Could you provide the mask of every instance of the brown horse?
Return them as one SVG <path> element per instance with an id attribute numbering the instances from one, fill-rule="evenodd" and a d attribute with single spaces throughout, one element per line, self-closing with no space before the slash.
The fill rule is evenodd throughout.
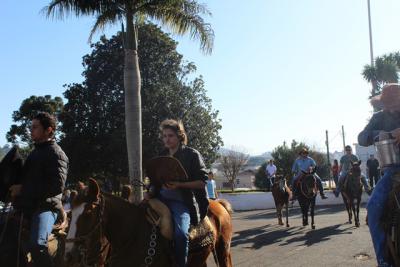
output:
<path id="1" fill-rule="evenodd" d="M 286 226 L 289 227 L 288 217 L 289 215 L 289 210 L 288 205 L 289 203 L 289 199 L 292 193 L 288 186 L 287 186 L 285 178 L 282 176 L 276 176 L 274 183 L 272 187 L 272 195 L 273 195 L 278 217 L 278 224 L 280 225 L 284 225 L 283 221 L 282 220 L 282 210 L 285 205 L 286 211 Z"/>
<path id="2" fill-rule="evenodd" d="M 111 252 L 107 260 L 107 266 L 116 266 L 120 267 L 129 266 L 173 266 L 173 262 L 171 250 L 171 241 L 162 235 L 168 230 L 163 229 L 163 218 L 160 218 L 161 224 L 157 225 L 151 223 L 146 219 L 148 215 L 147 210 L 132 204 L 118 197 L 108 194 L 100 193 L 98 185 L 95 180 L 90 179 L 86 194 L 78 196 L 73 204 L 72 211 L 71 225 L 68 234 L 66 247 L 67 263 L 81 262 L 85 259 L 95 259 L 102 252 L 101 239 L 106 238 L 111 246 Z M 210 201 L 208 216 L 211 225 L 212 243 L 204 247 L 189 251 L 188 266 L 206 266 L 206 261 L 209 255 L 215 250 L 215 255 L 220 267 L 232 265 L 230 251 L 230 246 L 232 235 L 231 210 L 228 201 Z M 92 264 L 87 260 L 86 265 Z"/>
<path id="3" fill-rule="evenodd" d="M 348 215 L 349 219 L 349 223 L 352 224 L 352 214 L 354 214 L 355 227 L 360 227 L 359 216 L 359 209 L 361 201 L 362 191 L 361 175 L 361 170 L 360 166 L 362 161 L 357 162 L 351 162 L 351 169 L 345 178 L 344 187 L 342 191 L 342 196 Z M 353 201 L 356 200 L 356 203 Z"/>
<path id="4" fill-rule="evenodd" d="M 308 211 L 310 210 L 311 221 L 311 225 L 312 229 L 315 229 L 314 217 L 314 213 L 317 191 L 317 187 L 315 175 L 316 169 L 315 167 L 314 169 L 307 172 L 302 171 L 302 175 L 299 179 L 297 184 L 298 188 L 297 192 L 300 192 L 298 198 L 302 213 L 303 225 L 304 226 L 308 225 Z"/>

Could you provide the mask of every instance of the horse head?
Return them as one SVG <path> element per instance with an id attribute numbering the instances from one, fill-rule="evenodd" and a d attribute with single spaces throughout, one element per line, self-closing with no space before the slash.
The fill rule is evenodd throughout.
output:
<path id="1" fill-rule="evenodd" d="M 354 175 L 352 176 L 360 177 L 361 175 L 361 160 L 357 161 L 351 162 L 351 167 L 350 174 Z"/>
<path id="2" fill-rule="evenodd" d="M 94 179 L 89 179 L 89 185 L 81 191 L 74 199 L 72 203 L 71 212 L 70 225 L 67 236 L 65 250 L 65 260 L 68 266 L 102 266 L 104 263 L 104 258 L 102 254 L 105 250 L 109 243 L 105 241 L 103 232 L 104 212 L 105 203 L 103 197 L 101 196 L 99 186 Z"/>
<path id="3" fill-rule="evenodd" d="M 314 176 L 317 170 L 317 167 L 310 167 L 310 169 L 306 172 L 307 171 L 302 171 L 303 177 L 302 175 L 301 182 L 301 191 L 303 195 L 309 198 L 315 196 L 316 194 L 316 181 L 315 176 Z"/>
<path id="4" fill-rule="evenodd" d="M 19 148 L 15 145 L 5 156 L 0 163 L 0 201 L 5 202 L 10 200 L 7 199 L 8 193 L 10 186 L 16 184 L 20 183 L 20 180 L 22 176 L 22 172 L 23 162 L 22 158 L 19 152 Z"/>

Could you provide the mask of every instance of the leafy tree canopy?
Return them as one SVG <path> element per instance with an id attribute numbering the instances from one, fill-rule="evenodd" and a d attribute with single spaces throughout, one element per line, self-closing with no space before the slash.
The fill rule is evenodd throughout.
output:
<path id="1" fill-rule="evenodd" d="M 56 116 L 56 117 L 62 112 L 63 108 L 63 101 L 60 97 L 56 97 L 52 98 L 51 95 L 46 95 L 44 96 L 32 96 L 24 100 L 23 101 L 19 109 L 19 110 L 13 112 L 12 116 L 13 120 L 16 124 L 12 124 L 10 129 L 6 135 L 7 141 L 14 143 L 22 142 L 26 144 L 30 144 L 30 137 L 29 130 L 31 121 L 34 116 L 39 112 L 47 112 Z"/>
<path id="2" fill-rule="evenodd" d="M 124 53 L 120 35 L 108 39 L 103 36 L 100 41 L 92 45 L 93 50 L 90 54 L 83 57 L 84 75 L 85 81 L 80 84 L 76 83 L 67 85 L 64 95 L 68 101 L 60 117 L 64 136 L 61 143 L 71 161 L 71 178 L 82 178 L 91 175 L 110 177 L 127 177 L 128 170 L 127 163 L 124 117 L 124 100 L 123 71 Z M 183 63 L 182 56 L 176 50 L 177 43 L 151 23 L 138 27 L 139 35 L 139 49 L 142 78 L 142 92 L 143 150 L 144 161 L 159 154 L 162 147 L 159 136 L 159 125 L 161 121 L 168 118 L 181 119 L 185 126 L 189 139 L 189 145 L 199 150 L 208 165 L 214 161 L 217 155 L 217 151 L 222 142 L 219 132 L 221 126 L 217 111 L 212 108 L 211 101 L 207 96 L 202 77 L 191 79 L 196 69 L 194 63 Z"/>

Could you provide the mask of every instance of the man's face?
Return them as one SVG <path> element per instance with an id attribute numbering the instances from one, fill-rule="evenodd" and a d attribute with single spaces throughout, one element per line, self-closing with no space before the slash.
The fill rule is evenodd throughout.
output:
<path id="1" fill-rule="evenodd" d="M 370 159 L 374 159 L 374 155 L 372 155 L 371 154 Z"/>
<path id="2" fill-rule="evenodd" d="M 352 153 L 352 149 L 346 148 L 346 150 L 345 150 L 347 155 L 351 155 Z"/>
<path id="3" fill-rule="evenodd" d="M 33 119 L 31 125 L 31 138 L 34 143 L 38 143 L 46 141 L 51 137 L 51 128 L 45 129 L 44 128 L 41 124 L 39 120 Z"/>
<path id="4" fill-rule="evenodd" d="M 300 154 L 302 158 L 306 158 L 308 155 L 308 153 L 307 152 L 303 152 Z"/>

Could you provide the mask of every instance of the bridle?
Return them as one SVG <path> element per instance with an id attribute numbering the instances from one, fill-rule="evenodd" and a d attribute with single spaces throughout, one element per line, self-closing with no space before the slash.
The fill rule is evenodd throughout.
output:
<path id="1" fill-rule="evenodd" d="M 310 196 L 308 193 L 304 192 L 303 186 L 303 182 L 304 184 L 306 180 L 305 179 L 309 176 L 311 176 L 314 182 L 314 188 L 313 186 L 314 190 L 316 186 L 316 179 L 313 173 L 303 173 L 303 177 L 300 179 L 302 180 L 300 186 L 301 193 L 308 199 L 311 199 L 315 197 L 317 195 L 314 193 Z"/>
<path id="2" fill-rule="evenodd" d="M 100 258 L 102 254 L 110 245 L 109 241 L 104 245 L 94 257 L 88 259 L 88 250 L 86 245 L 93 235 L 98 232 L 100 237 L 104 236 L 103 235 L 103 229 L 105 204 L 104 197 L 101 193 L 99 201 L 95 202 L 94 204 L 100 205 L 100 211 L 98 214 L 98 222 L 89 233 L 82 235 L 78 237 L 66 239 L 65 243 L 73 242 L 75 243 L 79 243 L 78 249 L 74 251 L 73 249 L 70 253 L 74 252 L 78 253 L 79 262 L 80 266 L 89 267 L 95 267 L 99 265 L 105 265 L 110 262 L 116 257 L 116 254 L 103 261 L 99 263 L 89 264 L 90 261 Z M 141 267 L 150 267 L 153 263 L 153 259 L 156 253 L 157 239 L 157 225 L 153 224 L 152 225 L 149 244 L 147 251 L 146 250 L 147 254 Z"/>
<path id="3" fill-rule="evenodd" d="M 65 244 L 66 243 L 74 242 L 72 243 L 78 243 L 77 250 L 73 250 L 69 253 L 73 254 L 70 256 L 77 256 L 80 260 L 79 265 L 87 267 L 91 266 L 95 267 L 106 263 L 102 261 L 100 263 L 96 263 L 96 259 L 100 259 L 104 251 L 110 246 L 109 241 L 104 245 L 101 244 L 101 247 L 97 254 L 91 258 L 88 258 L 88 249 L 86 244 L 89 242 L 94 234 L 98 233 L 101 238 L 103 235 L 103 230 L 105 203 L 104 198 L 101 194 L 98 201 L 93 204 L 100 205 L 100 211 L 98 214 L 98 223 L 94 226 L 92 230 L 85 234 L 74 238 L 70 238 L 65 240 Z M 90 264 L 91 260 L 95 262 L 94 264 Z M 74 254 L 72 253 L 77 253 L 78 255 Z"/>

